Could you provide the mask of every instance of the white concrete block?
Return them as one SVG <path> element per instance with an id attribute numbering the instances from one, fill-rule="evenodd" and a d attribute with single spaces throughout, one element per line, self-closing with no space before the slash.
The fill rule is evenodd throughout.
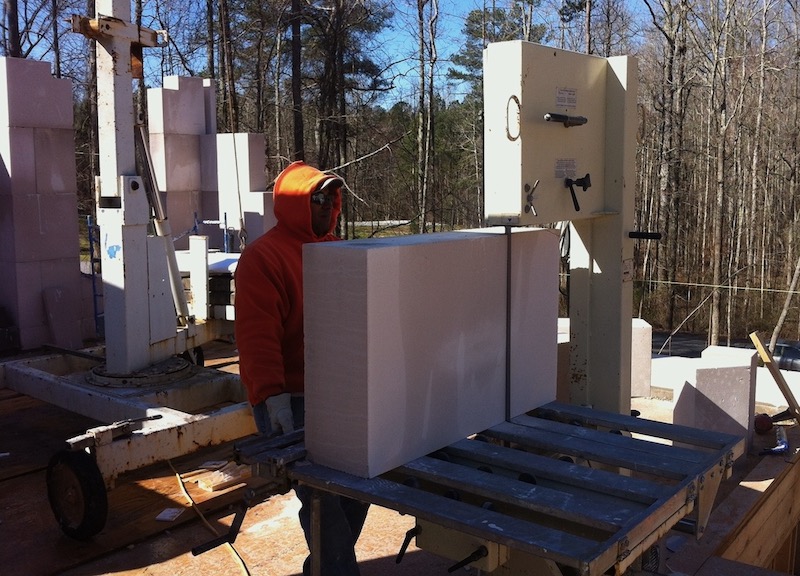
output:
<path id="1" fill-rule="evenodd" d="M 200 160 L 201 180 L 200 187 L 204 192 L 208 191 L 217 193 L 218 185 L 217 152 L 217 134 L 205 135 L 200 137 Z"/>
<path id="2" fill-rule="evenodd" d="M 0 128 L 0 154 L 8 177 L 7 186 L 3 186 L 0 193 L 15 194 L 33 194 L 36 190 L 36 150 L 34 129 L 28 128 L 8 127 L 10 128 Z"/>
<path id="3" fill-rule="evenodd" d="M 73 108 L 72 85 L 70 80 L 54 78 L 50 71 L 50 63 L 28 59 L 0 57 L 0 126 L 58 128 L 73 129 Z"/>
<path id="4" fill-rule="evenodd" d="M 163 79 L 162 88 L 152 88 L 147 90 L 148 106 L 148 125 L 150 134 L 176 134 L 191 135 L 212 134 L 211 128 L 216 129 L 216 124 L 212 127 L 207 125 L 207 115 L 206 107 L 208 103 L 207 90 L 204 79 L 199 77 L 188 77 L 168 76 Z"/>
<path id="5" fill-rule="evenodd" d="M 201 172 L 200 161 L 201 157 L 200 144 L 200 136 L 179 134 L 151 134 L 149 138 L 150 149 L 159 189 L 163 192 L 200 190 L 201 182 Z"/>
<path id="6" fill-rule="evenodd" d="M 264 148 L 265 144 L 263 134 L 220 134 L 217 138 L 217 189 L 219 193 L 219 220 L 227 218 L 228 226 L 237 230 L 240 228 L 240 221 L 246 212 L 254 212 L 263 218 L 265 206 L 263 192 L 266 187 L 266 180 Z"/>
<path id="7" fill-rule="evenodd" d="M 167 193 L 164 204 L 173 238 L 175 238 L 174 245 L 177 250 L 188 250 L 190 234 L 202 232 L 198 223 L 198 230 L 194 231 L 196 215 L 198 220 L 202 220 L 202 194 L 199 190 L 187 191 L 179 191 L 175 190 Z"/>
<path id="8" fill-rule="evenodd" d="M 16 261 L 16 236 L 13 223 L 13 197 L 9 194 L 0 194 L 0 263 L 5 270 L 11 267 L 7 265 Z M 2 300 L 0 300 L 0 306 L 2 306 Z"/>
<path id="9" fill-rule="evenodd" d="M 650 393 L 652 364 L 651 360 L 652 352 L 652 326 L 642 319 L 634 318 L 632 321 L 632 331 L 631 370 L 631 397 L 649 397 Z"/>
<path id="10" fill-rule="evenodd" d="M 214 80 L 206 78 L 203 81 L 203 87 L 206 133 L 207 134 L 212 135 L 217 133 L 217 119 L 216 96 L 216 84 Z"/>
<path id="11" fill-rule="evenodd" d="M 64 194 L 77 195 L 76 167 L 74 139 L 74 132 L 71 126 L 69 129 L 43 128 L 33 129 L 35 155 L 33 159 L 35 165 L 36 187 L 35 191 L 40 194 Z"/>
<path id="12" fill-rule="evenodd" d="M 238 190 L 245 191 L 262 191 L 266 189 L 265 153 L 265 142 L 263 134 L 241 133 L 233 134 L 227 133 L 217 135 L 217 154 L 218 188 L 221 193 L 232 193 Z"/>
<path id="13" fill-rule="evenodd" d="M 506 419 L 506 236 L 488 230 L 305 245 L 304 258 L 306 385 L 306 444 L 312 461 L 370 478 Z M 558 280 L 558 237 L 545 230 L 527 230 L 512 235 L 510 416 L 515 416 L 555 398 Z"/>
<path id="14" fill-rule="evenodd" d="M 754 417 L 755 397 L 756 389 L 754 364 L 752 371 L 750 366 L 701 368 L 697 370 L 695 385 L 686 383 L 674 401 L 673 423 L 707 430 L 712 430 L 744 437 L 750 442 Z"/>
<path id="15" fill-rule="evenodd" d="M 251 242 L 271 228 L 277 223 L 274 213 L 273 195 L 272 192 L 250 192 L 243 194 L 242 200 L 244 215 L 244 225 L 247 232 L 248 242 Z"/>

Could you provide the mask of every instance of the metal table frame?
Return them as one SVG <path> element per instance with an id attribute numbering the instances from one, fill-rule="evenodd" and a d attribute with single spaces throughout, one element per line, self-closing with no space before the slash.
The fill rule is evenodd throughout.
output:
<path id="1" fill-rule="evenodd" d="M 603 574 L 612 567 L 621 575 L 645 551 L 682 520 L 692 526 L 698 538 L 703 534 L 720 482 L 731 474 L 733 463 L 744 451 L 744 438 L 554 402 L 504 423 L 374 478 L 363 478 L 312 463 L 306 457 L 300 432 L 288 438 L 248 440 L 237 447 L 240 460 L 252 464 L 257 475 L 274 478 L 285 474 L 288 480 L 303 483 L 316 489 L 383 506 L 434 524 L 498 544 L 545 561 L 548 565 L 569 567 L 586 576 Z M 312 550 L 319 545 L 319 510 L 312 507 Z"/>

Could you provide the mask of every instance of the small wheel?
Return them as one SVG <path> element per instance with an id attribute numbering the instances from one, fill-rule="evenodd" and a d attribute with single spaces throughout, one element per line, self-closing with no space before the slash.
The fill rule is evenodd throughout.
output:
<path id="1" fill-rule="evenodd" d="M 50 460 L 46 475 L 48 498 L 52 510 L 63 532 L 69 537 L 83 541 L 91 538 L 102 530 L 106 521 L 108 510 L 108 502 L 105 482 L 93 457 L 85 451 L 62 451 L 55 454 Z"/>

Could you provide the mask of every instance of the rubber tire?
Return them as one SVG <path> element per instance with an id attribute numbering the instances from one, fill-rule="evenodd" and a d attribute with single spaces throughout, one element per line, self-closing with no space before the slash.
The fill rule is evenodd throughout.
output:
<path id="1" fill-rule="evenodd" d="M 94 458 L 85 451 L 65 451 L 57 452 L 50 460 L 46 475 L 48 498 L 53 513 L 63 532 L 71 538 L 82 541 L 89 540 L 104 528 L 108 513 L 108 501 L 105 483 Z"/>

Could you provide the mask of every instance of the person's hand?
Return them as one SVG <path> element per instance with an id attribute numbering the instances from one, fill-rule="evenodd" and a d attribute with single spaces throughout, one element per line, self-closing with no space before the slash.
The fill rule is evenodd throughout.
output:
<path id="1" fill-rule="evenodd" d="M 267 398 L 265 402 L 273 432 L 286 434 L 294 430 L 293 415 L 291 405 L 291 394 L 287 392 Z"/>

